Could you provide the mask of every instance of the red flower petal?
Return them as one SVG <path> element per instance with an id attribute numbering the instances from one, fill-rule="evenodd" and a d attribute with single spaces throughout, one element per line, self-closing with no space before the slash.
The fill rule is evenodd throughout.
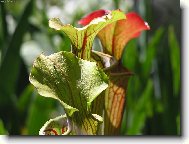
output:
<path id="1" fill-rule="evenodd" d="M 126 14 L 126 19 L 124 20 L 120 20 L 107 26 L 98 33 L 98 36 L 101 41 L 102 45 L 104 49 L 104 52 L 114 56 L 118 61 L 121 58 L 123 50 L 128 41 L 139 36 L 140 36 L 141 31 L 145 30 L 149 30 L 150 28 L 147 23 L 143 21 L 143 20 L 140 16 L 133 12 L 131 13 Z"/>
<path id="2" fill-rule="evenodd" d="M 100 9 L 102 10 L 97 10 L 93 12 L 81 19 L 78 23 L 85 26 L 85 25 L 89 24 L 92 20 L 96 18 L 101 17 L 109 13 L 111 11 L 105 10 Z"/>
<path id="3" fill-rule="evenodd" d="M 127 21 L 128 26 L 128 28 L 130 23 L 130 31 L 133 31 L 132 38 L 136 38 L 136 37 L 140 36 L 140 31 L 145 30 L 150 30 L 150 28 L 147 22 L 143 22 L 145 21 L 137 14 L 133 12 L 126 14 L 127 19 L 128 23 Z M 133 32 L 136 31 L 136 33 Z"/>

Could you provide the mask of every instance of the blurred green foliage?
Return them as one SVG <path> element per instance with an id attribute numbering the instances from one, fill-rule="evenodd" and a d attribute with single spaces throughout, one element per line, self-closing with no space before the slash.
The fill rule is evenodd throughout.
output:
<path id="1" fill-rule="evenodd" d="M 70 51 L 70 41 L 63 33 L 52 30 L 48 27 L 48 19 L 54 17 L 60 17 L 63 22 L 72 24 L 78 27 L 77 21 L 86 14 L 97 9 L 114 9 L 119 8 L 126 12 L 131 11 L 137 11 L 143 18 L 151 26 L 151 30 L 147 32 L 143 32 L 139 39 L 131 40 L 125 48 L 122 61 L 125 66 L 134 73 L 129 82 L 126 100 L 126 106 L 121 130 L 123 135 L 181 135 L 180 127 L 181 109 L 181 86 L 180 77 L 181 62 L 180 53 L 181 49 L 180 22 L 180 14 L 179 1 L 174 0 L 170 2 L 157 0 L 156 1 L 150 0 L 104 0 L 86 1 L 66 0 L 62 1 L 58 0 L 53 0 L 41 1 L 29 0 L 23 1 L 17 0 L 16 2 L 10 3 L 4 3 L 0 2 L 0 134 L 37 135 L 39 130 L 46 121 L 56 116 L 60 115 L 63 111 L 60 106 L 56 101 L 39 96 L 33 86 L 31 86 L 28 80 L 30 70 L 34 59 L 43 52 L 47 55 L 63 50 Z M 96 38 L 94 45 L 95 50 L 100 48 L 99 42 Z"/>

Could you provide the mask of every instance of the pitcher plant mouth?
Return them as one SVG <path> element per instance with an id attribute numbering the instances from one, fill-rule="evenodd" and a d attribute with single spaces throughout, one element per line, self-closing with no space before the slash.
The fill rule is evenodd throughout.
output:
<path id="1" fill-rule="evenodd" d="M 100 66 L 105 72 L 111 69 L 117 65 L 118 63 L 118 61 L 112 56 L 108 54 L 103 53 L 103 52 L 92 50 L 92 60 L 96 61 L 97 65 L 101 65 Z"/>
<path id="2" fill-rule="evenodd" d="M 92 53 L 92 57 L 98 62 L 96 63 L 101 63 L 102 65 L 102 69 L 106 72 L 107 72 L 112 76 L 120 76 L 125 75 L 130 76 L 134 75 L 134 73 L 130 71 L 126 68 L 122 66 L 121 61 L 116 60 L 116 58 L 108 54 L 104 54 L 103 52 L 95 51 L 93 49 Z M 94 58 L 95 56 L 96 58 L 96 59 Z M 97 59 L 98 56 L 98 61 Z"/>
<path id="3" fill-rule="evenodd" d="M 129 76 L 127 77 L 132 76 L 134 75 L 134 73 L 130 71 L 126 68 L 122 66 L 121 61 L 119 61 L 115 64 L 117 65 L 112 66 L 111 69 L 108 69 L 110 77 L 111 76 Z"/>

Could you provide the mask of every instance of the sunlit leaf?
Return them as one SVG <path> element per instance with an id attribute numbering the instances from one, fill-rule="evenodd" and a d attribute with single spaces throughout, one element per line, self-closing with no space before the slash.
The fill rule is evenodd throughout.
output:
<path id="1" fill-rule="evenodd" d="M 66 33 L 69 38 L 70 38 L 72 45 L 72 50 L 78 57 L 89 60 L 91 53 L 92 45 L 95 37 L 101 29 L 102 29 L 107 25 L 121 19 L 125 19 L 125 17 L 124 13 L 119 10 L 115 10 L 111 12 L 110 12 L 106 15 L 101 16 L 103 17 L 99 17 L 91 21 L 89 24 L 82 28 L 76 28 L 69 24 L 65 25 L 59 20 L 61 19 L 55 18 L 49 20 L 49 26 L 57 30 L 61 30 L 65 33 Z"/>
<path id="2" fill-rule="evenodd" d="M 66 113 L 68 117 L 72 121 L 77 124 L 77 126 L 81 131 L 76 134 L 95 134 L 97 130 L 98 123 L 98 119 L 94 118 L 94 116 L 90 112 L 90 107 L 91 103 L 101 92 L 107 88 L 108 84 L 107 85 L 108 79 L 104 72 L 96 66 L 96 62 L 91 62 L 77 58 L 75 55 L 69 52 L 59 52 L 46 57 L 42 54 L 35 60 L 30 76 L 30 82 L 36 87 L 38 91 L 42 96 L 49 97 L 56 99 L 62 104 Z"/>
<path id="3" fill-rule="evenodd" d="M 139 36 L 141 31 L 145 30 L 149 30 L 150 28 L 146 22 L 144 22 L 140 16 L 133 12 L 131 13 L 126 14 L 126 19 L 120 20 L 115 22 L 108 25 L 104 28 L 98 33 L 98 36 L 101 41 L 102 45 L 104 48 L 104 52 L 114 56 L 118 61 L 121 58 L 124 47 L 127 43 L 130 40 Z M 80 20 L 80 24 L 85 25 L 89 23 L 86 23 L 91 21 L 92 19 L 107 13 L 109 11 L 105 10 L 100 10 L 92 13 L 85 17 L 84 19 Z"/>

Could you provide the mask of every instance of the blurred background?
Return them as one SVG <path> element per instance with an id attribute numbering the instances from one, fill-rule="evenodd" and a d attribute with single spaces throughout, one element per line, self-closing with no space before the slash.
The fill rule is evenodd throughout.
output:
<path id="1" fill-rule="evenodd" d="M 63 108 L 55 100 L 46 98 L 39 96 L 34 88 L 29 82 L 28 78 L 33 61 L 39 54 L 43 53 L 47 55 L 60 51 L 70 51 L 70 41 L 63 33 L 52 30 L 48 26 L 48 20 L 53 17 L 59 17 L 65 24 L 69 23 L 79 28 L 77 21 L 90 12 L 99 9 L 107 9 L 111 10 L 119 8 L 126 13 L 132 11 L 137 12 L 151 27 L 151 31 L 143 32 L 139 38 L 130 41 L 125 47 L 124 54 L 122 60 L 124 66 L 134 73 L 129 82 L 126 98 L 126 107 L 124 113 L 121 130 L 121 135 L 181 135 L 181 78 L 180 74 L 181 64 L 181 16 L 180 1 L 176 0 L 167 1 L 163 0 L 96 0 L 92 1 L 80 0 L 14 0 L 10 1 L 6 0 L 0 1 L 0 134 L 19 135 L 38 135 L 38 131 L 46 121 L 61 114 Z M 94 48 L 98 49 L 100 46 L 98 39 L 95 39 Z"/>

